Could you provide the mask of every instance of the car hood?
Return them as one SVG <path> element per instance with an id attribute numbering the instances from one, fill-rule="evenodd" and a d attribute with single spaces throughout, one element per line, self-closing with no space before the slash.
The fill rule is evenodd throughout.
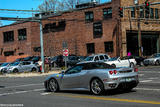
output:
<path id="1" fill-rule="evenodd" d="M 152 61 L 156 59 L 157 58 L 147 58 L 149 59 L 144 59 L 147 60 Z"/>

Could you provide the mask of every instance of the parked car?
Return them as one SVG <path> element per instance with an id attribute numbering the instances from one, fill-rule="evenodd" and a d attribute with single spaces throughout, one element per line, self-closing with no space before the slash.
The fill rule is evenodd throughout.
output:
<path id="1" fill-rule="evenodd" d="M 70 55 L 66 57 L 66 61 L 67 67 L 71 67 L 75 65 L 79 62 L 83 60 L 85 58 L 82 56 Z M 57 55 L 59 56 L 56 56 L 52 58 L 50 58 L 50 62 L 52 65 L 52 67 L 56 67 L 54 66 L 60 67 L 65 66 L 65 57 L 61 55 Z"/>
<path id="2" fill-rule="evenodd" d="M 129 59 L 135 59 L 136 60 L 136 64 L 141 66 L 145 64 L 143 62 L 145 58 L 143 57 L 131 55 L 132 56 L 128 56 Z"/>
<path id="3" fill-rule="evenodd" d="M 13 62 L 23 61 L 25 59 L 23 58 L 18 58 Z"/>
<path id="4" fill-rule="evenodd" d="M 135 87 L 136 87 L 139 82 L 138 77 L 138 70 L 133 68 L 116 68 L 108 64 L 101 62 L 83 62 L 85 63 L 78 64 L 75 66 L 69 69 L 58 74 L 54 74 L 46 78 L 45 82 L 44 80 L 44 85 L 47 91 L 56 92 L 60 90 L 86 90 L 91 92 L 96 95 L 102 94 L 105 90 L 109 90 L 116 89 L 120 88 L 126 90 L 130 90 Z"/>
<path id="5" fill-rule="evenodd" d="M 126 57 L 118 57 L 112 58 L 107 61 L 104 62 L 108 64 L 109 64 L 115 67 L 132 67 L 133 68 L 136 64 L 136 60 L 134 59 L 129 59 L 127 55 Z"/>
<path id="6" fill-rule="evenodd" d="M 111 57 L 107 54 L 94 54 L 96 55 L 92 55 L 87 57 L 81 62 L 78 63 L 89 62 L 101 62 L 108 61 L 110 58 Z"/>
<path id="7" fill-rule="evenodd" d="M 13 72 L 24 72 L 27 71 L 25 72 L 32 71 L 38 71 L 38 69 L 36 65 L 34 64 L 32 63 L 34 62 L 28 61 L 20 61 L 22 62 L 17 62 L 11 63 L 9 67 L 7 68 L 7 72 L 10 72 L 8 73 Z"/>
<path id="8" fill-rule="evenodd" d="M 30 60 L 34 62 L 33 63 L 39 62 L 38 61 L 42 58 L 39 56 L 35 56 Z"/>
<path id="9" fill-rule="evenodd" d="M 29 56 L 27 57 L 26 57 L 22 60 L 25 61 L 31 61 L 33 57 L 34 56 Z"/>
<path id="10" fill-rule="evenodd" d="M 68 56 L 67 59 L 66 64 L 67 62 L 67 67 L 69 67 L 69 68 L 74 66 L 83 59 L 79 59 L 81 58 L 77 56 Z"/>
<path id="11" fill-rule="evenodd" d="M 152 65 L 160 65 L 160 53 L 155 53 L 157 54 L 154 54 L 150 57 L 144 60 L 143 62 L 145 66 Z"/>
<path id="12" fill-rule="evenodd" d="M 4 64 L 0 65 L 0 72 L 2 73 L 6 73 L 7 71 L 7 67 L 11 64 L 9 63 L 2 63 Z"/>
<path id="13" fill-rule="evenodd" d="M 57 56 L 56 56 L 52 58 L 50 58 L 50 62 L 52 65 L 52 67 L 60 67 L 64 66 L 64 64 L 63 55 L 59 55 Z"/>

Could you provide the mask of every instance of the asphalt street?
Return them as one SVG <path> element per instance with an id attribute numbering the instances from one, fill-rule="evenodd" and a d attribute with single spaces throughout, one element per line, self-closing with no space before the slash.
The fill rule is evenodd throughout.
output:
<path id="1" fill-rule="evenodd" d="M 54 93 L 46 92 L 43 85 L 43 81 L 45 80 L 46 76 L 32 77 L 1 77 L 0 80 L 0 107 L 13 106 L 13 103 L 17 105 L 13 107 L 18 107 L 22 106 L 27 107 L 118 107 L 160 107 L 160 66 L 150 66 L 146 67 L 140 67 L 139 70 L 139 78 L 140 82 L 138 86 L 131 91 L 130 92 L 118 91 L 117 90 L 111 91 L 107 91 L 104 95 L 100 96 L 96 96 L 89 93 L 90 92 L 76 91 L 63 91 L 56 93 Z"/>

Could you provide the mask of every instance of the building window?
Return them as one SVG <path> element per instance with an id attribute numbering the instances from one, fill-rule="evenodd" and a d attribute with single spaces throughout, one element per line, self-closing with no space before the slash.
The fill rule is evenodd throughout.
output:
<path id="1" fill-rule="evenodd" d="M 18 38 L 19 42 L 21 40 L 26 40 L 27 39 L 27 35 L 26 28 L 22 29 L 19 29 L 18 32 Z"/>
<path id="2" fill-rule="evenodd" d="M 43 29 L 43 33 L 55 32 L 64 31 L 66 26 L 66 21 L 65 20 L 59 21 L 57 26 L 56 23 L 49 23 L 45 24 L 45 25 Z"/>
<path id="3" fill-rule="evenodd" d="M 4 56 L 13 56 L 14 55 L 14 51 L 6 51 L 5 53 L 4 51 Z"/>
<path id="4" fill-rule="evenodd" d="M 43 29 L 43 33 L 49 33 L 50 28 L 51 24 L 49 23 L 50 24 L 45 24 L 44 28 Z"/>
<path id="5" fill-rule="evenodd" d="M 41 47 L 33 47 L 33 51 L 36 52 L 41 52 Z"/>
<path id="6" fill-rule="evenodd" d="M 144 8 L 142 7 L 140 7 L 140 18 L 144 18 Z"/>
<path id="7" fill-rule="evenodd" d="M 86 43 L 87 49 L 87 54 L 90 54 L 95 53 L 95 44 L 93 43 L 88 43 L 87 45 Z"/>
<path id="8" fill-rule="evenodd" d="M 18 53 L 18 55 L 24 55 L 24 53 Z"/>
<path id="9" fill-rule="evenodd" d="M 51 32 L 55 32 L 56 30 L 56 26 L 57 28 L 56 23 L 52 23 L 51 25 L 50 23 L 50 30 Z"/>
<path id="10" fill-rule="evenodd" d="M 154 9 L 152 7 L 150 10 L 150 18 L 153 19 L 154 17 Z"/>
<path id="11" fill-rule="evenodd" d="M 14 31 L 10 31 L 6 32 L 3 32 L 3 39 L 4 43 L 7 42 L 13 42 L 14 40 Z"/>
<path id="12" fill-rule="evenodd" d="M 157 9 L 155 9 L 155 18 L 158 19 L 159 19 L 159 10 Z"/>
<path id="13" fill-rule="evenodd" d="M 104 8 L 103 11 L 103 19 L 113 18 L 112 17 L 112 8 L 111 7 L 109 8 Z"/>
<path id="14" fill-rule="evenodd" d="M 113 52 L 113 41 L 108 41 L 110 42 L 106 42 L 104 43 L 105 47 L 105 52 Z"/>
<path id="15" fill-rule="evenodd" d="M 135 18 L 135 7 L 131 8 L 131 17 L 134 18 Z"/>
<path id="16" fill-rule="evenodd" d="M 93 12 L 85 12 L 85 21 L 88 22 L 93 22 L 94 21 L 94 17 Z"/>
<path id="17" fill-rule="evenodd" d="M 64 21 L 59 21 L 58 23 L 58 27 L 57 27 L 59 31 L 64 30 L 65 30 L 66 23 L 65 19 Z"/>
<path id="18" fill-rule="evenodd" d="M 102 37 L 103 31 L 102 22 L 95 22 L 93 25 L 93 32 L 94 38 L 98 38 Z"/>

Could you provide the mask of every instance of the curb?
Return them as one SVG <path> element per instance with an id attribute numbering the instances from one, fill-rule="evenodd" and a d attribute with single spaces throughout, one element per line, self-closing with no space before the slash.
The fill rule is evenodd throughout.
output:
<path id="1" fill-rule="evenodd" d="M 29 73 L 22 73 L 8 74 L 0 75 L 0 77 L 31 77 L 44 76 L 51 75 L 56 73 L 60 73 L 60 71 L 58 70 L 56 71 L 50 71 L 47 73 L 41 73 L 37 72 L 33 73 L 27 72 Z"/>

